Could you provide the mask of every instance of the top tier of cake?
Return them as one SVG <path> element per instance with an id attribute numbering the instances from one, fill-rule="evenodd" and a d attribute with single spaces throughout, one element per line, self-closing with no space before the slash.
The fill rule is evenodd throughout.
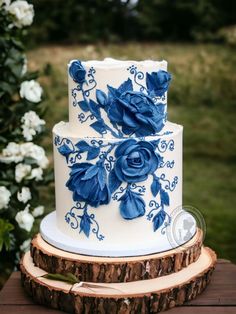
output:
<path id="1" fill-rule="evenodd" d="M 166 122 L 167 118 L 167 91 L 171 77 L 167 70 L 167 61 L 162 61 L 158 62 L 149 60 L 139 62 L 135 61 L 121 61 L 107 58 L 102 61 L 92 61 L 82 62 L 78 60 L 72 60 L 68 65 L 69 110 L 69 125 L 72 132 L 83 137 L 98 137 L 109 138 L 114 137 L 118 138 L 125 137 L 140 137 L 152 135 L 160 133 Z"/>

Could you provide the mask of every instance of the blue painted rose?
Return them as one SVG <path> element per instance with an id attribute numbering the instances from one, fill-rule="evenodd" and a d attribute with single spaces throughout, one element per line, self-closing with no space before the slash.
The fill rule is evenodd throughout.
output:
<path id="1" fill-rule="evenodd" d="M 163 70 L 161 70 L 157 72 L 152 72 L 151 74 L 147 73 L 146 80 L 146 84 L 149 91 L 156 96 L 163 96 L 164 94 L 168 89 L 171 79 L 171 75 L 170 73 Z"/>
<path id="2" fill-rule="evenodd" d="M 98 207 L 99 205 L 108 204 L 110 200 L 110 192 L 107 185 L 107 178 L 106 171 L 103 166 L 102 162 L 98 162 L 98 163 L 94 165 L 89 163 L 78 163 L 71 166 L 70 177 L 66 184 L 69 190 L 73 192 L 73 201 L 83 201 L 89 204 L 94 207 Z"/>
<path id="3" fill-rule="evenodd" d="M 111 99 L 110 105 L 107 112 L 108 116 L 112 123 L 116 123 L 122 126 L 122 130 L 124 134 L 129 135 L 134 134 L 137 136 L 147 136 L 153 134 L 160 131 L 164 127 L 165 111 L 165 104 L 155 104 L 151 97 L 141 92 L 131 91 L 126 91 L 119 96 Z"/>
<path id="4" fill-rule="evenodd" d="M 158 166 L 160 157 L 155 152 L 155 147 L 151 143 L 144 141 L 137 141 L 134 139 L 129 139 L 120 144 L 117 148 L 115 152 L 116 161 L 114 167 L 115 173 L 119 181 L 124 181 L 130 183 L 139 182 L 143 181 L 147 179 L 148 175 L 154 173 Z"/>
<path id="5" fill-rule="evenodd" d="M 86 72 L 84 68 L 79 60 L 75 61 L 73 61 L 70 65 L 69 69 L 69 73 L 72 78 L 75 82 L 79 84 L 83 84 L 85 81 Z"/>

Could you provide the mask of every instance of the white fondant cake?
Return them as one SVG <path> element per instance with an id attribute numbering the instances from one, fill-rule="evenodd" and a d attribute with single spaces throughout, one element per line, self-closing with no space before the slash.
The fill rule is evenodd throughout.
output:
<path id="1" fill-rule="evenodd" d="M 109 59 L 102 61 L 92 61 L 82 62 L 74 60 L 68 64 L 69 108 L 69 123 L 61 122 L 53 128 L 56 199 L 56 215 L 52 214 L 44 219 L 41 225 L 41 233 L 45 240 L 60 248 L 77 253 L 106 256 L 122 256 L 148 254 L 168 250 L 173 247 L 167 236 L 167 229 L 172 227 L 172 212 L 182 205 L 182 140 L 183 126 L 167 122 L 167 92 L 171 76 L 167 71 L 167 62 L 141 61 L 121 61 Z"/>

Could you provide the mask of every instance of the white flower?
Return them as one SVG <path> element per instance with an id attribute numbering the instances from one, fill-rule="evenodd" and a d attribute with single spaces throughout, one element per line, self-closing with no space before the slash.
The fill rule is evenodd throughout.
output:
<path id="1" fill-rule="evenodd" d="M 14 142 L 9 142 L 11 143 L 8 143 L 7 147 L 3 149 L 2 154 L 0 157 L 0 161 L 6 163 L 16 162 L 15 163 L 22 161 L 23 159 L 20 149 L 20 145 Z"/>
<path id="2" fill-rule="evenodd" d="M 41 101 L 42 92 L 43 92 L 42 88 L 39 83 L 34 80 L 29 80 L 31 81 L 25 81 L 21 83 L 20 92 L 20 94 L 21 98 L 25 98 L 29 101 L 35 103 L 37 103 Z"/>
<path id="3" fill-rule="evenodd" d="M 17 199 L 21 202 L 26 203 L 31 199 L 31 193 L 29 188 L 27 187 L 22 187 L 21 192 L 18 191 L 17 195 Z"/>
<path id="4" fill-rule="evenodd" d="M 30 247 L 31 239 L 30 238 L 26 240 L 20 245 L 20 250 L 24 252 L 28 251 Z"/>
<path id="5" fill-rule="evenodd" d="M 10 200 L 11 194 L 9 190 L 4 186 L 0 186 L 0 209 L 7 208 L 8 204 Z"/>
<path id="6" fill-rule="evenodd" d="M 0 7 L 4 5 L 7 7 L 10 5 L 10 0 L 0 0 Z"/>
<path id="7" fill-rule="evenodd" d="M 19 163 L 21 164 L 17 164 L 15 168 L 15 178 L 16 182 L 20 182 L 31 173 L 31 166 L 29 165 L 25 165 L 27 164 Z"/>
<path id="8" fill-rule="evenodd" d="M 20 145 L 14 142 L 9 142 L 6 148 L 4 149 L 3 150 L 3 154 L 6 156 L 16 155 L 20 155 L 21 151 L 20 153 Z"/>
<path id="9" fill-rule="evenodd" d="M 39 206 L 35 207 L 32 213 L 33 216 L 36 217 L 43 215 L 44 211 L 44 206 Z"/>
<path id="10" fill-rule="evenodd" d="M 37 112 L 31 111 L 27 111 L 21 119 L 21 121 L 26 127 L 36 129 L 34 130 L 39 131 L 42 125 L 45 125 L 45 121 L 39 117 L 36 113 Z"/>
<path id="11" fill-rule="evenodd" d="M 27 1 L 22 0 L 18 0 L 13 2 L 8 6 L 6 8 L 7 11 L 14 16 L 14 24 L 17 28 L 21 28 L 24 26 L 28 26 L 32 24 L 34 13 L 33 5 L 28 3 Z"/>
<path id="12" fill-rule="evenodd" d="M 47 167 L 49 162 L 47 157 L 46 157 L 44 149 L 42 147 L 32 143 L 33 142 L 28 142 L 30 143 L 25 143 L 21 145 L 20 150 L 21 148 L 21 154 L 25 157 L 30 157 L 36 160 L 38 166 L 44 169 Z"/>
<path id="13" fill-rule="evenodd" d="M 45 121 L 38 116 L 35 111 L 29 111 L 24 114 L 25 115 L 21 118 L 23 133 L 24 138 L 28 141 L 31 141 L 36 134 L 36 133 L 40 133 L 42 130 L 42 125 L 45 125 Z"/>
<path id="14" fill-rule="evenodd" d="M 21 228 L 27 231 L 28 233 L 31 230 L 34 222 L 34 218 L 30 212 L 29 214 L 29 205 L 27 205 L 23 211 L 18 212 L 16 216 L 15 215 L 15 220 L 16 220 L 20 228 Z"/>
<path id="15" fill-rule="evenodd" d="M 33 129 L 31 129 L 23 125 L 22 127 L 23 131 L 22 130 L 23 137 L 24 137 L 26 141 L 31 141 L 36 134 L 36 131 Z"/>
<path id="16" fill-rule="evenodd" d="M 24 59 L 24 63 L 23 63 L 21 75 L 24 76 L 26 74 L 27 70 L 27 66 L 28 62 L 25 56 Z"/>
<path id="17" fill-rule="evenodd" d="M 44 155 L 42 155 L 41 158 L 39 158 L 37 159 L 37 163 L 42 169 L 46 169 L 48 166 L 49 162 L 48 158 Z"/>
<path id="18" fill-rule="evenodd" d="M 0 155 L 0 161 L 5 163 L 9 163 L 13 162 L 17 163 L 23 161 L 25 157 L 29 157 L 35 160 L 35 162 L 39 167 L 43 169 L 47 168 L 49 162 L 47 157 L 46 156 L 45 151 L 42 147 L 30 142 L 19 144 L 12 142 L 7 145 L 7 147 L 2 151 L 2 155 Z M 42 176 L 40 176 L 41 171 L 38 169 L 39 170 L 33 172 L 32 178 L 37 175 L 38 178 Z"/>
<path id="19" fill-rule="evenodd" d="M 38 167 L 39 168 L 33 168 L 31 172 L 31 176 L 30 174 L 29 179 L 35 179 L 35 181 L 39 181 L 43 179 L 43 172 L 42 168 Z"/>

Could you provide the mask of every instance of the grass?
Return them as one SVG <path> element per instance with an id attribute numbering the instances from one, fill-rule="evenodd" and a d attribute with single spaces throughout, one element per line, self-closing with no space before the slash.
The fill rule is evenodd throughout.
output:
<path id="1" fill-rule="evenodd" d="M 50 75 L 44 75 L 41 80 L 45 90 L 47 104 L 49 108 L 46 117 L 48 129 L 61 120 L 67 120 L 68 109 L 67 90 L 67 62 L 71 59 L 100 59 L 107 56 L 124 59 L 166 59 L 169 63 L 169 71 L 173 73 L 173 81 L 169 93 L 168 104 L 169 120 L 184 125 L 184 204 L 194 206 L 202 212 L 207 224 L 207 232 L 205 243 L 215 249 L 220 257 L 236 261 L 236 156 L 236 52 L 229 47 L 216 45 L 155 44 L 142 44 L 133 43 L 120 45 L 112 45 L 64 46 L 42 47 L 28 52 L 29 65 L 31 69 L 46 69 Z M 45 193 L 44 201 L 50 210 L 54 203 L 53 191 Z M 49 130 L 44 142 L 50 156 L 52 152 L 51 134 Z"/>

